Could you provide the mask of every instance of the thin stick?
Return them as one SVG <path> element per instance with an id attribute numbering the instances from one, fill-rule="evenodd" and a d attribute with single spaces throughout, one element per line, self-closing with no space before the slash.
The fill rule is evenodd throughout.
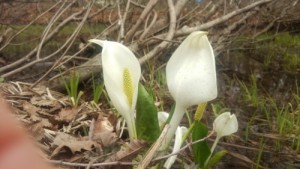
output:
<path id="1" fill-rule="evenodd" d="M 168 124 L 164 127 L 164 128 L 162 132 L 161 133 L 161 134 L 157 140 L 153 145 L 148 151 L 146 155 L 142 161 L 140 163 L 137 168 L 138 169 L 145 169 L 149 164 L 154 156 L 157 152 L 157 151 L 160 147 L 162 143 L 165 139 L 165 137 L 170 127 Z"/>
<path id="2" fill-rule="evenodd" d="M 134 26 L 129 30 L 125 38 L 125 42 L 130 40 L 133 36 L 136 31 L 141 24 L 149 13 L 153 8 L 156 4 L 158 0 L 150 0 L 147 5 L 145 9 L 144 9 L 142 13 L 138 19 L 138 20 Z"/>
<path id="3" fill-rule="evenodd" d="M 51 58 L 61 51 L 68 43 L 70 40 L 69 38 L 58 50 L 51 54 L 43 58 L 36 60 L 33 61 L 27 64 L 22 66 L 2 75 L 2 77 L 7 77 L 19 72 L 39 62 L 41 62 L 47 60 Z M 59 24 L 48 36 L 45 40 L 45 43 L 51 39 L 60 29 L 68 23 L 76 18 L 76 16 L 77 16 L 83 13 L 85 9 L 81 9 L 83 10 L 77 12 L 70 16 Z M 7 65 L 9 67 L 5 67 L 8 69 L 9 68 L 13 68 L 24 62 L 34 55 L 37 52 L 38 46 L 37 46 L 30 52 L 25 56 L 16 61 L 11 64 Z M 2 69 L 3 68 L 0 68 L 0 73 Z M 5 68 L 4 70 L 6 70 Z"/>
<path id="4" fill-rule="evenodd" d="M 41 42 L 39 43 L 36 56 L 36 59 L 40 59 L 40 54 L 46 38 L 48 34 L 51 29 L 51 28 L 54 24 L 66 10 L 72 6 L 75 2 L 74 0 L 72 3 L 70 3 L 66 8 L 65 5 L 66 2 L 63 3 L 59 9 L 54 15 L 51 19 L 50 21 L 44 30 L 44 32 L 42 34 Z"/>
<path id="5" fill-rule="evenodd" d="M 139 163 L 133 162 L 124 162 L 118 161 L 110 162 L 96 163 L 92 164 L 78 163 L 65 162 L 60 160 L 48 160 L 49 163 L 60 165 L 80 167 L 91 167 L 110 166 L 114 166 L 118 165 L 129 166 L 137 165 Z M 158 157 L 150 161 L 150 162 L 154 162 L 166 159 L 170 157 L 178 154 L 186 149 L 191 146 L 198 143 L 206 140 L 214 134 L 213 130 L 210 134 L 203 138 L 196 141 L 190 143 L 186 145 L 179 150 L 171 154 L 166 155 L 164 156 Z M 161 135 L 161 136 L 157 139 L 163 141 L 167 131 L 168 131 L 169 126 L 166 125 Z M 153 145 L 149 151 L 152 151 L 150 155 L 153 155 L 153 150 L 155 155 L 156 148 L 155 150 L 155 146 L 159 148 L 159 143 L 156 144 L 158 145 Z M 145 156 L 144 160 L 146 158 Z M 150 152 L 147 154 L 148 155 Z M 141 163 L 143 163 L 142 161 Z"/>
<path id="6" fill-rule="evenodd" d="M 140 57 L 139 61 L 141 64 L 153 57 L 169 44 L 168 41 L 171 41 L 174 35 L 176 28 L 176 14 L 173 2 L 174 1 L 168 0 L 169 12 L 170 17 L 170 21 L 169 30 L 167 35 L 166 38 L 167 41 L 165 41 L 162 42 L 151 51 L 141 58 Z"/>
<path id="7" fill-rule="evenodd" d="M 178 154 L 189 147 L 200 142 L 202 142 L 206 140 L 214 134 L 213 130 L 212 132 L 205 137 L 201 139 L 195 141 L 187 144 L 177 151 L 175 152 L 164 156 L 158 157 L 151 161 L 153 162 L 158 161 L 169 158 L 170 157 Z"/>
<path id="8" fill-rule="evenodd" d="M 154 15 L 152 20 L 149 26 L 146 26 L 147 21 L 145 24 L 146 27 L 145 28 L 143 31 L 142 35 L 140 36 L 139 40 L 143 40 L 144 38 L 151 29 L 152 27 L 155 23 L 157 21 L 158 15 L 156 11 L 153 11 Z M 147 19 L 151 16 L 149 15 Z"/>
<path id="9" fill-rule="evenodd" d="M 31 88 L 35 87 L 40 81 L 41 83 L 41 80 L 45 78 L 55 67 L 59 64 L 63 57 L 70 48 L 72 45 L 79 32 L 84 24 L 86 20 L 87 19 L 92 7 L 92 5 L 94 2 L 95 1 L 91 1 L 90 5 L 89 3 L 89 7 L 86 12 L 86 13 L 81 22 L 71 36 L 65 43 L 63 46 L 63 48 L 66 44 L 70 44 L 69 45 L 62 55 L 50 69 L 39 79 L 31 86 Z M 71 57 L 67 59 L 69 59 L 69 60 L 73 58 Z M 61 47 L 60 49 L 62 49 Z"/>
<path id="10" fill-rule="evenodd" d="M 120 43 L 124 43 L 123 42 L 125 35 L 125 29 L 124 27 L 127 16 L 129 10 L 130 4 L 131 1 L 129 0 L 127 2 L 124 14 L 123 13 L 123 17 L 121 14 L 120 5 L 119 6 L 120 1 L 119 0 L 117 1 L 118 5 L 118 13 L 119 17 L 120 31 L 119 35 L 118 40 Z"/>
<path id="11" fill-rule="evenodd" d="M 62 2 L 60 1 L 57 2 L 57 3 L 52 6 L 47 10 L 38 16 L 28 24 L 15 34 L 9 38 L 6 42 L 7 43 L 3 45 L 0 49 L 1 52 L 14 38 L 20 34 L 30 26 L 36 21 L 44 15 L 50 11 Z M 2 71 L 1 69 L 0 72 Z"/>
<path id="12" fill-rule="evenodd" d="M 50 11 L 58 5 L 61 3 L 59 2 L 58 2 L 47 10 L 37 17 L 31 22 L 23 28 L 10 38 L 6 41 L 6 42 L 0 49 L 0 51 L 4 49 L 7 45 L 9 45 L 12 40 L 17 36 L 27 29 L 30 26 L 37 20 Z M 0 73 L 12 68 L 16 67 L 17 66 L 27 60 L 33 55 L 35 51 L 31 51 L 31 52 L 24 57 L 23 57 L 19 60 L 17 61 L 7 65 L 0 68 Z"/>
<path id="13" fill-rule="evenodd" d="M 50 163 L 54 164 L 67 166 L 80 167 L 94 167 L 107 166 L 120 165 L 129 166 L 127 165 L 131 166 L 136 164 L 138 163 L 128 162 L 120 162 L 122 161 L 108 162 L 98 163 L 90 164 L 80 163 L 76 163 L 66 162 L 58 160 L 49 160 Z"/>

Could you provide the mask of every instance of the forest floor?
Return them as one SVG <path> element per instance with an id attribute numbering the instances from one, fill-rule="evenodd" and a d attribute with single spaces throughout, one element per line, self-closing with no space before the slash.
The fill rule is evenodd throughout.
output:
<path id="1" fill-rule="evenodd" d="M 270 31 L 256 38 L 242 36 L 234 41 L 227 50 L 216 57 L 218 80 L 218 98 L 209 103 L 203 119 L 204 123 L 212 130 L 212 121 L 219 114 L 226 111 L 236 114 L 239 122 L 239 131 L 232 136 L 222 139 L 216 150 L 226 149 L 228 153 L 215 168 L 220 169 L 230 168 L 235 169 L 262 168 L 279 169 L 286 168 L 295 169 L 300 168 L 300 51 L 300 31 L 285 30 L 278 32 Z M 29 87 L 47 68 L 41 66 L 4 80 L 0 81 L 0 88 L 12 106 L 16 116 L 28 130 L 33 140 L 37 141 L 39 146 L 48 156 L 52 163 L 56 163 L 65 168 L 76 168 L 80 167 L 87 168 L 101 162 L 131 161 L 136 153 L 142 152 L 150 146 L 141 141 L 130 144 L 126 143 L 128 136 L 126 132 L 119 138 L 120 131 L 118 118 L 109 104 L 104 91 L 98 100 L 93 103 L 93 84 L 102 86 L 101 75 L 86 82 L 82 82 L 78 88 L 84 93 L 77 106 L 73 106 L 67 93 L 49 90 L 46 86 Z M 155 96 L 158 111 L 169 111 L 174 102 L 168 92 L 165 76 L 165 58 L 151 60 L 143 66 L 143 83 Z M 0 52 L 0 67 L 13 60 L 17 53 L 26 53 L 28 49 L 23 45 Z M 175 167 L 182 168 L 182 162 L 190 163 L 193 161 L 190 150 L 188 149 L 179 154 Z M 97 30 L 94 25 L 83 30 L 82 37 L 92 36 Z M 33 33 L 22 36 L 22 38 L 35 39 Z M 193 114 L 195 108 L 190 108 L 188 113 Z M 116 163 L 121 168 L 125 168 L 125 164 Z M 14 25 L 17 30 L 22 23 L 18 23 Z M 32 32 L 37 31 L 39 26 L 35 25 Z M 209 144 L 213 143 L 214 137 L 208 140 Z M 54 46 L 60 46 L 59 38 Z M 126 144 L 127 149 L 119 149 Z M 65 32 L 67 35 L 68 27 Z"/>

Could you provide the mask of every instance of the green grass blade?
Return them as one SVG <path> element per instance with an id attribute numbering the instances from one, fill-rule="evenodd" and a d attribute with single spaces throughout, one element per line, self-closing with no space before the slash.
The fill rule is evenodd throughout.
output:
<path id="1" fill-rule="evenodd" d="M 208 164 L 202 169 L 209 169 L 211 168 L 219 162 L 223 156 L 227 154 L 227 151 L 226 150 L 222 150 L 218 152 L 209 160 Z"/>

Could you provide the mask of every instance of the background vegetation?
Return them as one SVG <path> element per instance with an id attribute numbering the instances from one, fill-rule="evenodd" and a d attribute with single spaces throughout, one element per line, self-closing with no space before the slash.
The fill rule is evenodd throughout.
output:
<path id="1" fill-rule="evenodd" d="M 40 86 L 45 86 L 55 91 L 61 91 L 65 89 L 65 84 L 60 77 L 64 77 L 68 83 L 68 74 L 77 71 L 80 77 L 80 90 L 84 91 L 79 107 L 89 101 L 93 100 L 93 88 L 97 85 L 101 86 L 101 63 L 97 54 L 102 50 L 86 43 L 88 39 L 95 38 L 119 41 L 132 49 L 143 65 L 143 83 L 153 94 L 159 110 L 170 111 L 173 102 L 169 95 L 166 85 L 165 74 L 165 63 L 182 40 L 192 31 L 201 30 L 208 31 L 216 56 L 218 77 L 219 97 L 208 105 L 208 109 L 203 120 L 208 126 L 212 127 L 212 120 L 219 114 L 227 110 L 237 115 L 239 122 L 239 130 L 237 134 L 229 138 L 224 139 L 218 148 L 228 150 L 228 154 L 217 167 L 222 168 L 300 168 L 300 84 L 300 34 L 299 19 L 300 3 L 296 0 L 279 1 L 271 0 L 229 0 L 199 1 L 177 0 L 174 4 L 155 0 L 146 1 L 136 0 L 127 1 L 123 0 L 117 1 L 33 1 L 25 0 L 23 1 L 0 1 L 0 80 L 2 88 L 18 113 L 26 116 L 20 116 L 20 120 L 25 122 L 29 127 L 32 133 L 44 129 L 39 135 L 41 143 L 53 144 L 53 140 L 46 131 L 50 130 L 68 133 L 73 136 L 87 135 L 92 119 L 97 119 L 90 109 L 73 116 L 73 109 L 64 110 L 72 105 L 59 106 L 54 109 L 54 103 L 38 103 L 22 92 L 42 91 L 46 93 L 46 89 Z M 44 145 L 47 153 L 52 160 L 73 161 L 75 167 L 79 163 L 88 163 L 92 160 L 99 162 L 107 161 L 108 158 L 90 159 L 100 155 L 95 152 L 71 153 L 67 155 L 48 145 Z M 101 88 L 100 101 L 92 106 L 93 111 L 103 113 L 104 118 L 109 118 L 109 107 L 105 93 Z M 36 116 L 39 120 L 34 119 L 32 114 L 28 118 L 28 106 L 27 102 L 41 110 L 45 114 Z M 186 161 L 193 161 L 188 151 L 179 156 L 178 168 Z M 43 122 L 40 130 L 36 125 L 44 119 L 53 119 L 53 112 L 60 116 L 51 121 L 52 125 L 47 125 Z M 72 120 L 58 120 L 67 112 Z M 106 155 L 114 148 L 110 147 L 103 150 L 102 155 Z M 63 96 L 59 95 L 59 101 L 67 102 Z M 117 123 L 110 120 L 115 127 Z M 45 113 L 50 111 L 51 116 Z"/>

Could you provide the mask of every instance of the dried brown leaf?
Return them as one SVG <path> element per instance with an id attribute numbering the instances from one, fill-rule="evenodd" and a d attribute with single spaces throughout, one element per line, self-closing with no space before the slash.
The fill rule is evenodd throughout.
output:
<path id="1" fill-rule="evenodd" d="M 49 120 L 44 118 L 40 118 L 40 120 L 38 122 L 34 123 L 33 124 L 29 126 L 29 130 L 31 131 L 32 135 L 33 136 L 34 136 L 36 140 L 40 141 L 43 137 L 44 139 L 44 133 L 45 133 L 44 129 L 45 127 L 47 128 L 51 128 L 52 126 L 52 125 L 49 121 Z"/>
<path id="2" fill-rule="evenodd" d="M 50 123 L 48 119 L 43 118 L 40 122 L 44 129 L 45 127 L 49 128 L 52 127 L 52 123 Z"/>
<path id="3" fill-rule="evenodd" d="M 36 94 L 41 96 L 42 95 L 46 93 L 46 87 L 44 86 L 37 86 L 32 89 Z"/>
<path id="4" fill-rule="evenodd" d="M 118 139 L 117 135 L 114 131 L 114 128 L 111 123 L 107 117 L 104 117 L 102 116 L 100 114 L 94 124 L 93 135 L 93 140 L 101 144 L 105 147 L 109 146 L 115 143 Z"/>
<path id="5" fill-rule="evenodd" d="M 147 144 L 145 141 L 138 140 L 134 140 L 129 143 L 124 144 L 119 151 L 114 154 L 104 162 L 121 161 L 131 161 Z"/>
<path id="6" fill-rule="evenodd" d="M 113 125 L 110 122 L 107 117 L 102 117 L 104 116 L 99 115 L 97 120 L 95 122 L 94 133 L 101 133 L 112 132 L 114 129 Z"/>
<path id="7" fill-rule="evenodd" d="M 35 94 L 33 92 L 29 91 L 24 91 L 18 94 L 21 96 L 33 96 Z"/>
<path id="8" fill-rule="evenodd" d="M 25 112 L 26 111 L 30 116 L 37 115 L 38 111 L 40 111 L 40 108 L 37 107 L 30 103 L 26 101 L 24 101 L 22 105 L 22 106 Z"/>
<path id="9" fill-rule="evenodd" d="M 40 141 L 44 136 L 44 132 L 43 125 L 39 122 L 37 123 L 36 123 L 30 126 L 30 130 L 33 137 L 38 141 Z"/>
<path id="10" fill-rule="evenodd" d="M 70 122 L 75 118 L 78 113 L 78 109 L 76 108 L 65 108 L 67 109 L 62 109 L 55 117 L 56 120 L 66 122 Z"/>
<path id="11" fill-rule="evenodd" d="M 41 118 L 35 115 L 31 115 L 33 116 L 30 116 L 30 121 L 32 122 L 36 122 L 42 120 Z"/>
<path id="12" fill-rule="evenodd" d="M 52 152 L 51 157 L 52 157 L 58 154 L 59 153 L 65 148 L 69 149 L 72 153 L 73 154 L 77 152 L 81 152 L 83 150 L 91 151 L 94 148 L 101 148 L 101 146 L 97 143 L 95 141 L 79 139 L 74 137 L 70 135 L 65 133 L 59 132 L 54 140 L 52 144 L 52 147 L 59 146 L 55 148 L 56 149 Z"/>
<path id="13" fill-rule="evenodd" d="M 58 103 L 59 105 L 60 103 L 56 100 L 49 100 L 40 96 L 35 96 L 31 98 L 30 102 L 34 105 L 41 107 L 56 107 Z"/>
<path id="14" fill-rule="evenodd" d="M 107 131 L 108 132 L 95 133 L 93 137 L 93 140 L 101 144 L 102 146 L 107 147 L 115 143 L 117 143 L 115 142 L 119 139 L 118 138 L 115 132 Z"/>

